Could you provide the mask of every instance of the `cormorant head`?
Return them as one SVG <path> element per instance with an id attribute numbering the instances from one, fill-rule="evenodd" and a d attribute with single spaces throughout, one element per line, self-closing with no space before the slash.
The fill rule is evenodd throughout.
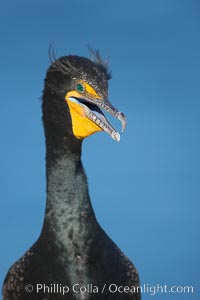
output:
<path id="1" fill-rule="evenodd" d="M 57 131 L 66 131 L 72 135 L 77 139 L 81 140 L 94 133 L 100 131 L 105 131 L 116 141 L 120 141 L 120 135 L 112 126 L 106 118 L 102 111 L 103 110 L 109 113 L 120 120 L 122 124 L 122 130 L 124 130 L 126 124 L 126 120 L 124 114 L 116 109 L 108 100 L 108 81 L 111 77 L 107 67 L 107 63 L 102 60 L 98 51 L 92 51 L 91 59 L 82 57 L 69 55 L 55 60 L 50 67 L 47 73 L 43 98 L 43 117 L 45 126 L 57 128 Z"/>

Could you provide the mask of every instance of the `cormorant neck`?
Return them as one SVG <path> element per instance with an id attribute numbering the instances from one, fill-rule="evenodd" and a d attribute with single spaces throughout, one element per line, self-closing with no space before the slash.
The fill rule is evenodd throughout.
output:
<path id="1" fill-rule="evenodd" d="M 47 239 L 58 248 L 66 251 L 73 240 L 75 244 L 80 242 L 78 241 L 84 240 L 84 236 L 80 238 L 80 234 L 85 234 L 83 228 L 89 228 L 87 224 L 95 220 L 95 216 L 91 204 L 88 191 L 87 179 L 81 161 L 81 141 L 74 141 L 70 136 L 60 137 L 51 134 L 50 136 L 46 136 L 46 166 L 47 188 L 47 197 L 44 223 L 41 235 L 41 238 Z"/>

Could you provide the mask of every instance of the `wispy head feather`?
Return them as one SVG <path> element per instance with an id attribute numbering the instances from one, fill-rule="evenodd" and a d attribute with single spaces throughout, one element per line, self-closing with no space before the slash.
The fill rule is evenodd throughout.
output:
<path id="1" fill-rule="evenodd" d="M 91 61 L 92 61 L 105 73 L 108 80 L 111 79 L 112 76 L 110 71 L 109 70 L 108 65 L 109 67 L 109 61 L 107 60 L 105 60 L 101 57 L 99 49 L 94 49 L 89 46 L 88 45 L 88 49 Z"/>
<path id="2" fill-rule="evenodd" d="M 72 65 L 69 60 L 66 56 L 60 57 L 58 60 L 56 57 L 55 50 L 54 45 L 53 47 L 54 42 L 52 42 L 49 47 L 49 51 L 48 51 L 51 64 L 50 72 L 51 71 L 57 71 L 61 72 L 66 75 L 71 76 L 75 78 L 79 78 L 81 74 L 80 73 L 78 69 L 73 66 Z M 108 81 L 112 77 L 108 67 L 108 60 L 105 60 L 101 57 L 100 52 L 98 49 L 94 49 L 89 46 L 88 45 L 89 56 L 90 54 L 90 59 L 105 75 Z"/>
<path id="3" fill-rule="evenodd" d="M 49 61 L 50 59 L 51 64 L 53 64 L 57 59 L 55 54 L 54 41 L 50 44 L 48 51 Z"/>
<path id="4" fill-rule="evenodd" d="M 53 46 L 53 42 L 49 47 L 49 58 L 52 65 L 51 67 L 51 71 L 57 71 L 61 72 L 66 75 L 69 75 L 73 77 L 78 77 L 76 76 L 80 75 L 77 69 L 73 67 L 69 61 L 68 59 L 67 61 L 65 57 L 62 57 L 58 59 L 56 58 L 55 49 Z"/>

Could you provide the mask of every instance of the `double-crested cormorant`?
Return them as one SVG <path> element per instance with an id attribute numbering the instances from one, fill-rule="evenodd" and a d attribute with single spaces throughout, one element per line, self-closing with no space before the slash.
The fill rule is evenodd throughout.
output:
<path id="1" fill-rule="evenodd" d="M 120 135 L 111 125 L 101 111 L 103 109 L 120 120 L 124 129 L 126 122 L 123 113 L 114 108 L 108 100 L 108 81 L 111 77 L 106 64 L 101 58 L 98 51 L 92 51 L 92 57 L 88 59 L 83 57 L 69 55 L 54 60 L 47 72 L 42 103 L 43 119 L 46 141 L 46 160 L 47 198 L 44 222 L 40 237 L 36 242 L 10 269 L 5 280 L 3 290 L 3 300 L 21 300 L 92 299 L 118 299 L 122 300 L 128 299 L 137 300 L 141 298 L 138 291 L 139 279 L 135 267 L 103 230 L 97 221 L 90 201 L 86 176 L 81 161 L 81 153 L 82 139 L 98 131 L 106 131 L 114 140 L 119 141 Z"/>

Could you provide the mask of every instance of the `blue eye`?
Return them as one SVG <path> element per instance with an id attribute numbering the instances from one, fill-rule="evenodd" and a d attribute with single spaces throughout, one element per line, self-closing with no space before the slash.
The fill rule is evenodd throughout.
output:
<path id="1" fill-rule="evenodd" d="M 83 84 L 79 83 L 77 84 L 76 85 L 76 89 L 79 93 L 83 93 L 85 90 L 85 88 Z"/>

